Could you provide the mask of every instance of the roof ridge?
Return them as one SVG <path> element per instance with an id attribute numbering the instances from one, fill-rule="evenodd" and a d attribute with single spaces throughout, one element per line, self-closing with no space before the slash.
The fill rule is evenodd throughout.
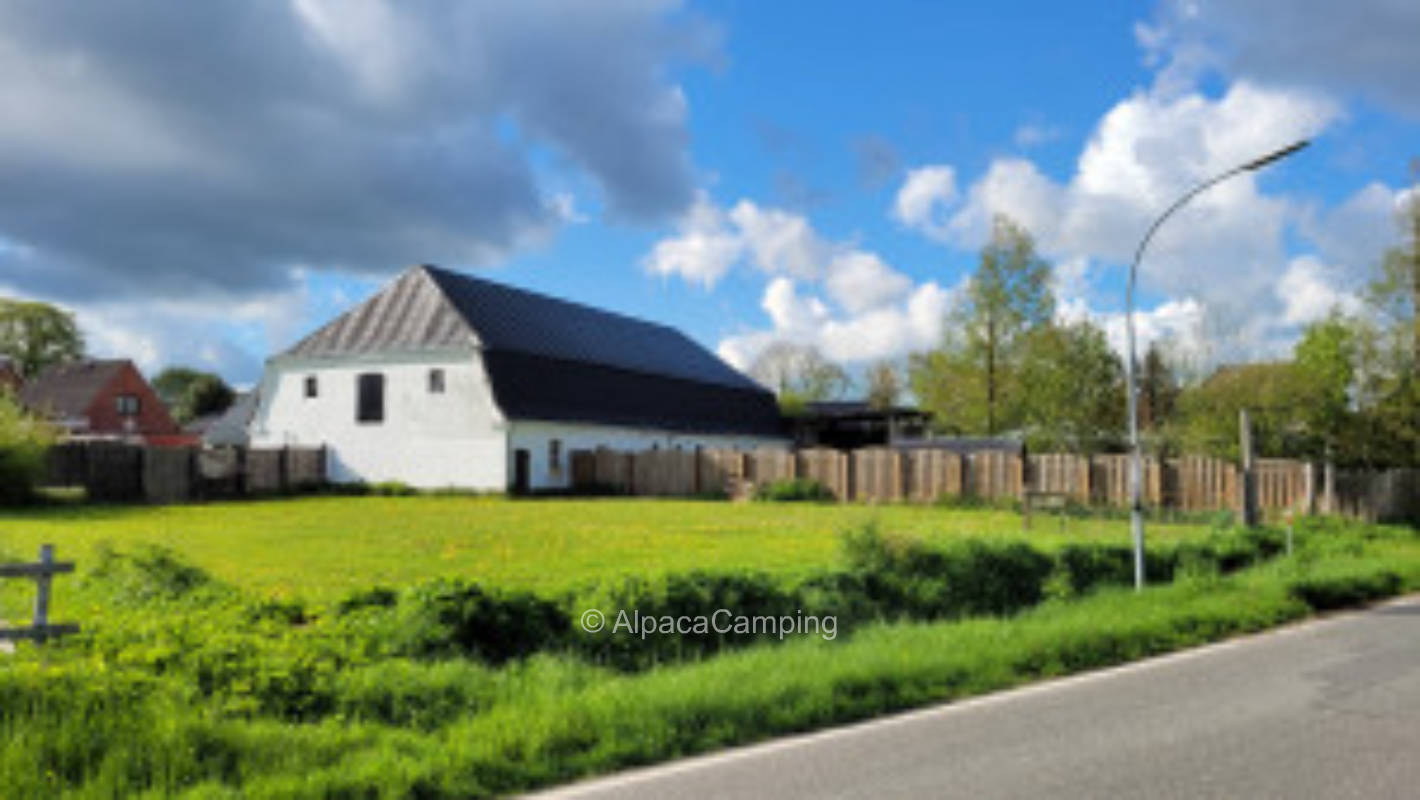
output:
<path id="1" fill-rule="evenodd" d="M 493 287 L 499 290 L 522 294 L 539 300 L 555 302 L 598 314 L 617 318 L 644 325 L 660 328 L 684 335 L 680 330 L 669 324 L 595 306 L 582 302 L 526 288 L 491 280 L 432 264 L 425 263 L 415 265 L 405 271 L 422 270 L 433 277 L 441 290 L 447 292 L 437 276 L 442 276 L 457 281 L 467 281 Z"/>

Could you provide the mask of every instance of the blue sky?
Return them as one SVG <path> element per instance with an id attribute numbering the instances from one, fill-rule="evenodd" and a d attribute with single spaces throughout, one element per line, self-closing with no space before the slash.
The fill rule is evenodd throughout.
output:
<path id="1" fill-rule="evenodd" d="M 0 94 L 17 113 L 0 122 L 0 292 L 59 303 L 75 311 L 96 354 L 130 356 L 149 372 L 175 362 L 217 369 L 237 384 L 255 381 L 262 360 L 374 290 L 406 264 L 429 262 L 678 326 L 740 366 L 775 339 L 807 342 L 854 368 L 933 345 L 995 213 L 1024 223 L 1056 266 L 1062 317 L 1092 317 L 1119 339 L 1123 264 L 1153 215 L 1198 179 L 1306 135 L 1316 143 L 1293 159 L 1212 191 L 1162 231 L 1143 268 L 1141 327 L 1195 366 L 1285 352 L 1301 327 L 1334 307 L 1358 310 L 1355 293 L 1395 234 L 1393 211 L 1406 198 L 1420 115 L 1412 32 L 1420 29 L 1420 11 L 1380 0 L 1350 3 L 1343 18 L 1326 2 L 1276 2 L 879 4 L 623 1 L 592 4 L 265 0 L 200 4 L 134 1 L 97 15 L 81 3 L 0 3 Z"/>

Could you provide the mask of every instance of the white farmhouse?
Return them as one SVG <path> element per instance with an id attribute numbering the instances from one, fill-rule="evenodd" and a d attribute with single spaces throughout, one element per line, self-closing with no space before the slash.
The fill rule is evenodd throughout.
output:
<path id="1" fill-rule="evenodd" d="M 619 449 L 776 446 L 785 444 L 774 396 L 675 329 L 428 266 L 411 267 L 367 301 L 319 329 L 287 351 L 268 360 L 250 430 L 252 446 L 325 445 L 331 479 L 338 482 L 399 480 L 415 486 L 521 491 L 567 487 L 571 482 L 570 452 L 604 446 Z"/>

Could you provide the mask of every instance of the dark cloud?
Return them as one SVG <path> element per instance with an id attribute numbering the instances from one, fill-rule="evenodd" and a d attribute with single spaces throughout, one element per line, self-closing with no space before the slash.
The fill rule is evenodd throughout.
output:
<path id="1" fill-rule="evenodd" d="M 1167 0 L 1160 6 L 1158 26 L 1140 31 L 1146 45 L 1166 49 L 1187 67 L 1199 64 L 1219 66 L 1230 72 L 1275 83 L 1307 85 L 1345 94 L 1358 94 L 1420 120 L 1420 84 L 1414 77 L 1420 70 L 1420 47 L 1415 46 L 1420 30 L 1420 4 L 1412 0 L 1358 0 L 1341 4 L 1325 0 Z"/>
<path id="2" fill-rule="evenodd" d="M 549 233 L 560 221 L 540 178 L 548 161 L 584 171 L 600 188 L 610 216 L 636 221 L 658 220 L 686 208 L 694 194 L 686 147 L 684 99 L 665 73 L 675 59 L 703 56 L 714 49 L 713 30 L 679 13 L 673 2 L 433 2 L 417 4 L 328 0 L 210 0 L 194 3 L 135 0 L 118 3 L 0 1 L 0 236 L 24 247 L 0 251 L 0 282 L 36 294 L 62 298 L 241 292 L 283 287 L 294 264 L 374 273 L 419 260 L 478 265 Z"/>

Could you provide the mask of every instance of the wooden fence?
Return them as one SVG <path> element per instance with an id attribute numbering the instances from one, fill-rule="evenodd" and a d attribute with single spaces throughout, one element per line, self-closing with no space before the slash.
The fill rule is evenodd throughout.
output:
<path id="1" fill-rule="evenodd" d="M 859 502 L 931 502 L 943 497 L 970 497 L 984 500 L 1019 499 L 1038 494 L 1056 495 L 1082 505 L 1123 508 L 1129 504 L 1129 457 L 1125 455 L 1032 454 L 1024 457 L 1008 450 L 961 454 L 945 449 L 919 448 L 905 449 L 869 448 L 854 451 L 762 449 L 753 451 L 657 449 L 634 453 L 604 449 L 571 453 L 575 486 L 651 496 L 690 496 L 717 492 L 744 497 L 757 485 L 798 478 L 820 481 L 840 500 Z M 1264 512 L 1332 512 L 1379 520 L 1420 519 L 1420 470 L 1335 471 L 1327 481 L 1322 466 L 1299 460 L 1259 459 L 1254 470 L 1258 507 Z M 1233 462 L 1209 457 L 1189 456 L 1176 459 L 1143 459 L 1143 493 L 1146 506 L 1197 512 L 1242 510 L 1241 469 Z"/>
<path id="2" fill-rule="evenodd" d="M 91 441 L 62 443 L 49 449 L 44 485 L 83 487 L 89 499 L 96 502 L 130 502 L 175 503 L 195 500 L 281 493 L 326 484 L 326 455 L 323 447 L 258 449 L 240 448 L 203 449 L 191 447 L 147 447 L 116 442 Z"/>

